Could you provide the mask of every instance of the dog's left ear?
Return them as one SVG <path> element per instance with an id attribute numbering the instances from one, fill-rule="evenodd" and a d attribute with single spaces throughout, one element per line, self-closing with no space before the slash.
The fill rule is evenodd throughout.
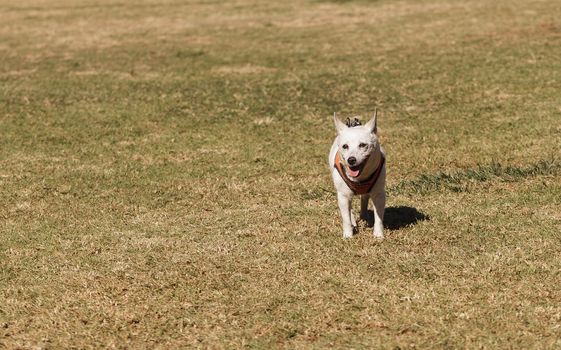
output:
<path id="1" fill-rule="evenodd" d="M 366 123 L 365 127 L 369 129 L 373 133 L 377 133 L 377 109 L 375 109 L 374 116 Z"/>

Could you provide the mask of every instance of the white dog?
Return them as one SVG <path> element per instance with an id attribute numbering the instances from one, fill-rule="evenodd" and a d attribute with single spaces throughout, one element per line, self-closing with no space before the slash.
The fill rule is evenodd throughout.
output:
<path id="1" fill-rule="evenodd" d="M 361 195 L 361 218 L 367 221 L 368 213 L 368 200 L 372 199 L 374 210 L 374 237 L 383 238 L 383 220 L 386 200 L 385 189 L 386 168 L 385 163 L 385 153 L 379 142 L 376 123 L 377 113 L 375 112 L 373 118 L 364 125 L 345 124 L 334 115 L 334 121 L 337 132 L 337 136 L 331 148 L 329 156 L 329 164 L 331 168 L 333 180 L 337 193 L 338 204 L 342 220 L 343 235 L 346 239 L 352 236 L 357 227 L 355 216 L 351 207 L 351 200 L 354 195 Z"/>

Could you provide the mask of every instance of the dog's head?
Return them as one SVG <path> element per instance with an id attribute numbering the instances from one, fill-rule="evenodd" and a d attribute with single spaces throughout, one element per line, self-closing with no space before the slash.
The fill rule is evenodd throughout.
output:
<path id="1" fill-rule="evenodd" d="M 377 133 L 377 127 L 376 123 L 377 117 L 376 111 L 374 115 L 365 125 L 349 126 L 344 123 L 334 115 L 334 121 L 338 136 L 338 150 L 341 158 L 347 169 L 347 175 L 354 178 L 358 178 L 361 174 L 371 154 L 372 154 L 380 148 Z"/>

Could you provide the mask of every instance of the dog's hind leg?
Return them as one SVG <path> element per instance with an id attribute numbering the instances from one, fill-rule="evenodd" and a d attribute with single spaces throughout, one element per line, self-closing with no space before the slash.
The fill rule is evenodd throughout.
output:
<path id="1" fill-rule="evenodd" d="M 386 198 L 385 191 L 376 195 L 373 200 L 374 208 L 374 221 L 375 219 L 373 233 L 375 237 L 379 238 L 383 238 L 383 222 L 385 207 Z"/>
<path id="2" fill-rule="evenodd" d="M 364 194 L 366 195 L 361 195 L 361 210 L 360 215 L 361 219 L 362 219 L 368 222 L 369 221 L 368 208 L 368 204 L 370 197 L 368 194 Z"/>
<path id="3" fill-rule="evenodd" d="M 373 227 L 374 221 L 374 217 L 372 211 L 368 211 L 368 205 L 370 198 L 370 194 L 366 194 L 361 196 L 361 213 L 360 215 L 361 219 L 365 221 L 367 225 L 367 227 Z"/>
<path id="4" fill-rule="evenodd" d="M 351 215 L 351 198 L 341 194 L 338 194 L 337 198 L 341 216 L 343 229 L 343 238 L 349 238 L 353 236 L 353 225 Z"/>

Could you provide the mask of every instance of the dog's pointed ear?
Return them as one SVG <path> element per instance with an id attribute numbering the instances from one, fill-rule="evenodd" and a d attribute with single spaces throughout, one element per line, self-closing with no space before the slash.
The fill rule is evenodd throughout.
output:
<path id="1" fill-rule="evenodd" d="M 377 109 L 375 109 L 374 115 L 368 122 L 365 126 L 367 128 L 373 133 L 377 133 Z"/>
<path id="2" fill-rule="evenodd" d="M 334 111 L 333 117 L 334 123 L 338 134 L 342 132 L 347 126 L 337 117 L 335 112 Z"/>

